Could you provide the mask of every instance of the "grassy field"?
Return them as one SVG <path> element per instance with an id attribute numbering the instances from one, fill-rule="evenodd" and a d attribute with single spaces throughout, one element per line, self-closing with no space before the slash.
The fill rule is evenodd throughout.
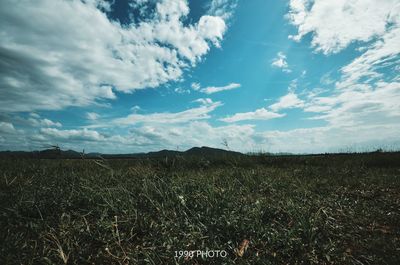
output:
<path id="1" fill-rule="evenodd" d="M 400 153 L 373 153 L 344 155 L 273 157 L 268 156 L 246 157 L 229 157 L 216 159 L 194 158 L 95 160 L 91 159 L 57 160 L 7 158 L 0 161 L 0 264 L 289 264 L 400 264 Z M 175 250 L 225 250 L 228 257 L 211 257 L 175 258 Z"/>

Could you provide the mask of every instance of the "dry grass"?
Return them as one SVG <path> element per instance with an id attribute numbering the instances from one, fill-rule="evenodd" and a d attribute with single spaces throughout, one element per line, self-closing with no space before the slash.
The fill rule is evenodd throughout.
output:
<path id="1" fill-rule="evenodd" d="M 6 159 L 0 160 L 0 171 L 2 175 L 0 186 L 0 264 L 366 264 L 398 264 L 400 257 L 400 154 L 394 153 L 319 157 L 269 157 L 227 158 L 203 163 L 205 159 L 115 160 L 66 160 Z M 177 260 L 174 256 L 175 250 L 199 250 L 211 249 L 228 251 L 228 258 L 203 259 L 199 258 Z"/>

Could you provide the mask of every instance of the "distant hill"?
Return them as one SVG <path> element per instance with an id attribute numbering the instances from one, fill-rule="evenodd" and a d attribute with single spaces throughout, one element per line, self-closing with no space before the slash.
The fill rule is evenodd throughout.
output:
<path id="1" fill-rule="evenodd" d="M 51 159 L 60 158 L 81 158 L 82 154 L 73 150 L 48 149 L 43 150 L 27 152 L 25 151 L 1 151 L 0 153 L 0 157 L 12 157 L 31 158 L 53 158 Z"/>
<path id="2" fill-rule="evenodd" d="M 242 153 L 231 151 L 215 148 L 208 147 L 202 146 L 204 147 L 194 147 L 186 151 L 162 150 L 154 152 L 143 153 L 123 154 L 112 154 L 90 153 L 84 155 L 85 158 L 96 158 L 100 156 L 108 159 L 115 158 L 160 158 L 164 157 L 185 156 L 200 156 L 205 157 L 228 156 L 232 156 L 243 155 Z M 72 150 L 48 149 L 44 149 L 46 150 L 28 152 L 20 151 L 0 151 L 0 157 L 11 157 L 34 158 L 38 158 L 53 159 L 62 158 L 67 159 L 82 158 L 82 153 Z"/>
<path id="3" fill-rule="evenodd" d="M 194 147 L 184 152 L 184 154 L 191 155 L 211 156 L 231 155 L 243 155 L 242 153 L 220 149 L 203 146 L 204 147 Z"/>

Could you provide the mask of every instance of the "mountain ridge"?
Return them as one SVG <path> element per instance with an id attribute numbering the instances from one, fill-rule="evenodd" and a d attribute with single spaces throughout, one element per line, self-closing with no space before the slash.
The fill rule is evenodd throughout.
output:
<path id="1" fill-rule="evenodd" d="M 19 157 L 42 158 L 72 158 L 97 158 L 101 157 L 106 158 L 158 158 L 163 157 L 186 156 L 210 156 L 212 157 L 224 155 L 245 155 L 239 152 L 216 148 L 203 146 L 201 147 L 193 147 L 185 151 L 181 151 L 164 149 L 157 151 L 153 151 L 145 153 L 112 154 L 105 154 L 96 152 L 84 154 L 83 152 L 78 152 L 74 150 L 62 150 L 57 148 L 53 149 L 49 149 L 34 151 L 0 151 L 0 157 Z"/>

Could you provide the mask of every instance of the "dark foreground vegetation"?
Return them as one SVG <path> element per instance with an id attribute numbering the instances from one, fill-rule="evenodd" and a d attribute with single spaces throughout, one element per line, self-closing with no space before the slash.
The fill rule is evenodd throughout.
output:
<path id="1" fill-rule="evenodd" d="M 213 158 L 182 156 L 164 158 L 116 159 L 55 159 L 1 158 L 0 166 L 0 264 L 262 264 L 400 264 L 400 153 L 371 153 L 360 154 L 317 156 L 222 156 Z M 229 255 L 225 258 L 174 258 L 176 250 L 225 250 Z"/>

